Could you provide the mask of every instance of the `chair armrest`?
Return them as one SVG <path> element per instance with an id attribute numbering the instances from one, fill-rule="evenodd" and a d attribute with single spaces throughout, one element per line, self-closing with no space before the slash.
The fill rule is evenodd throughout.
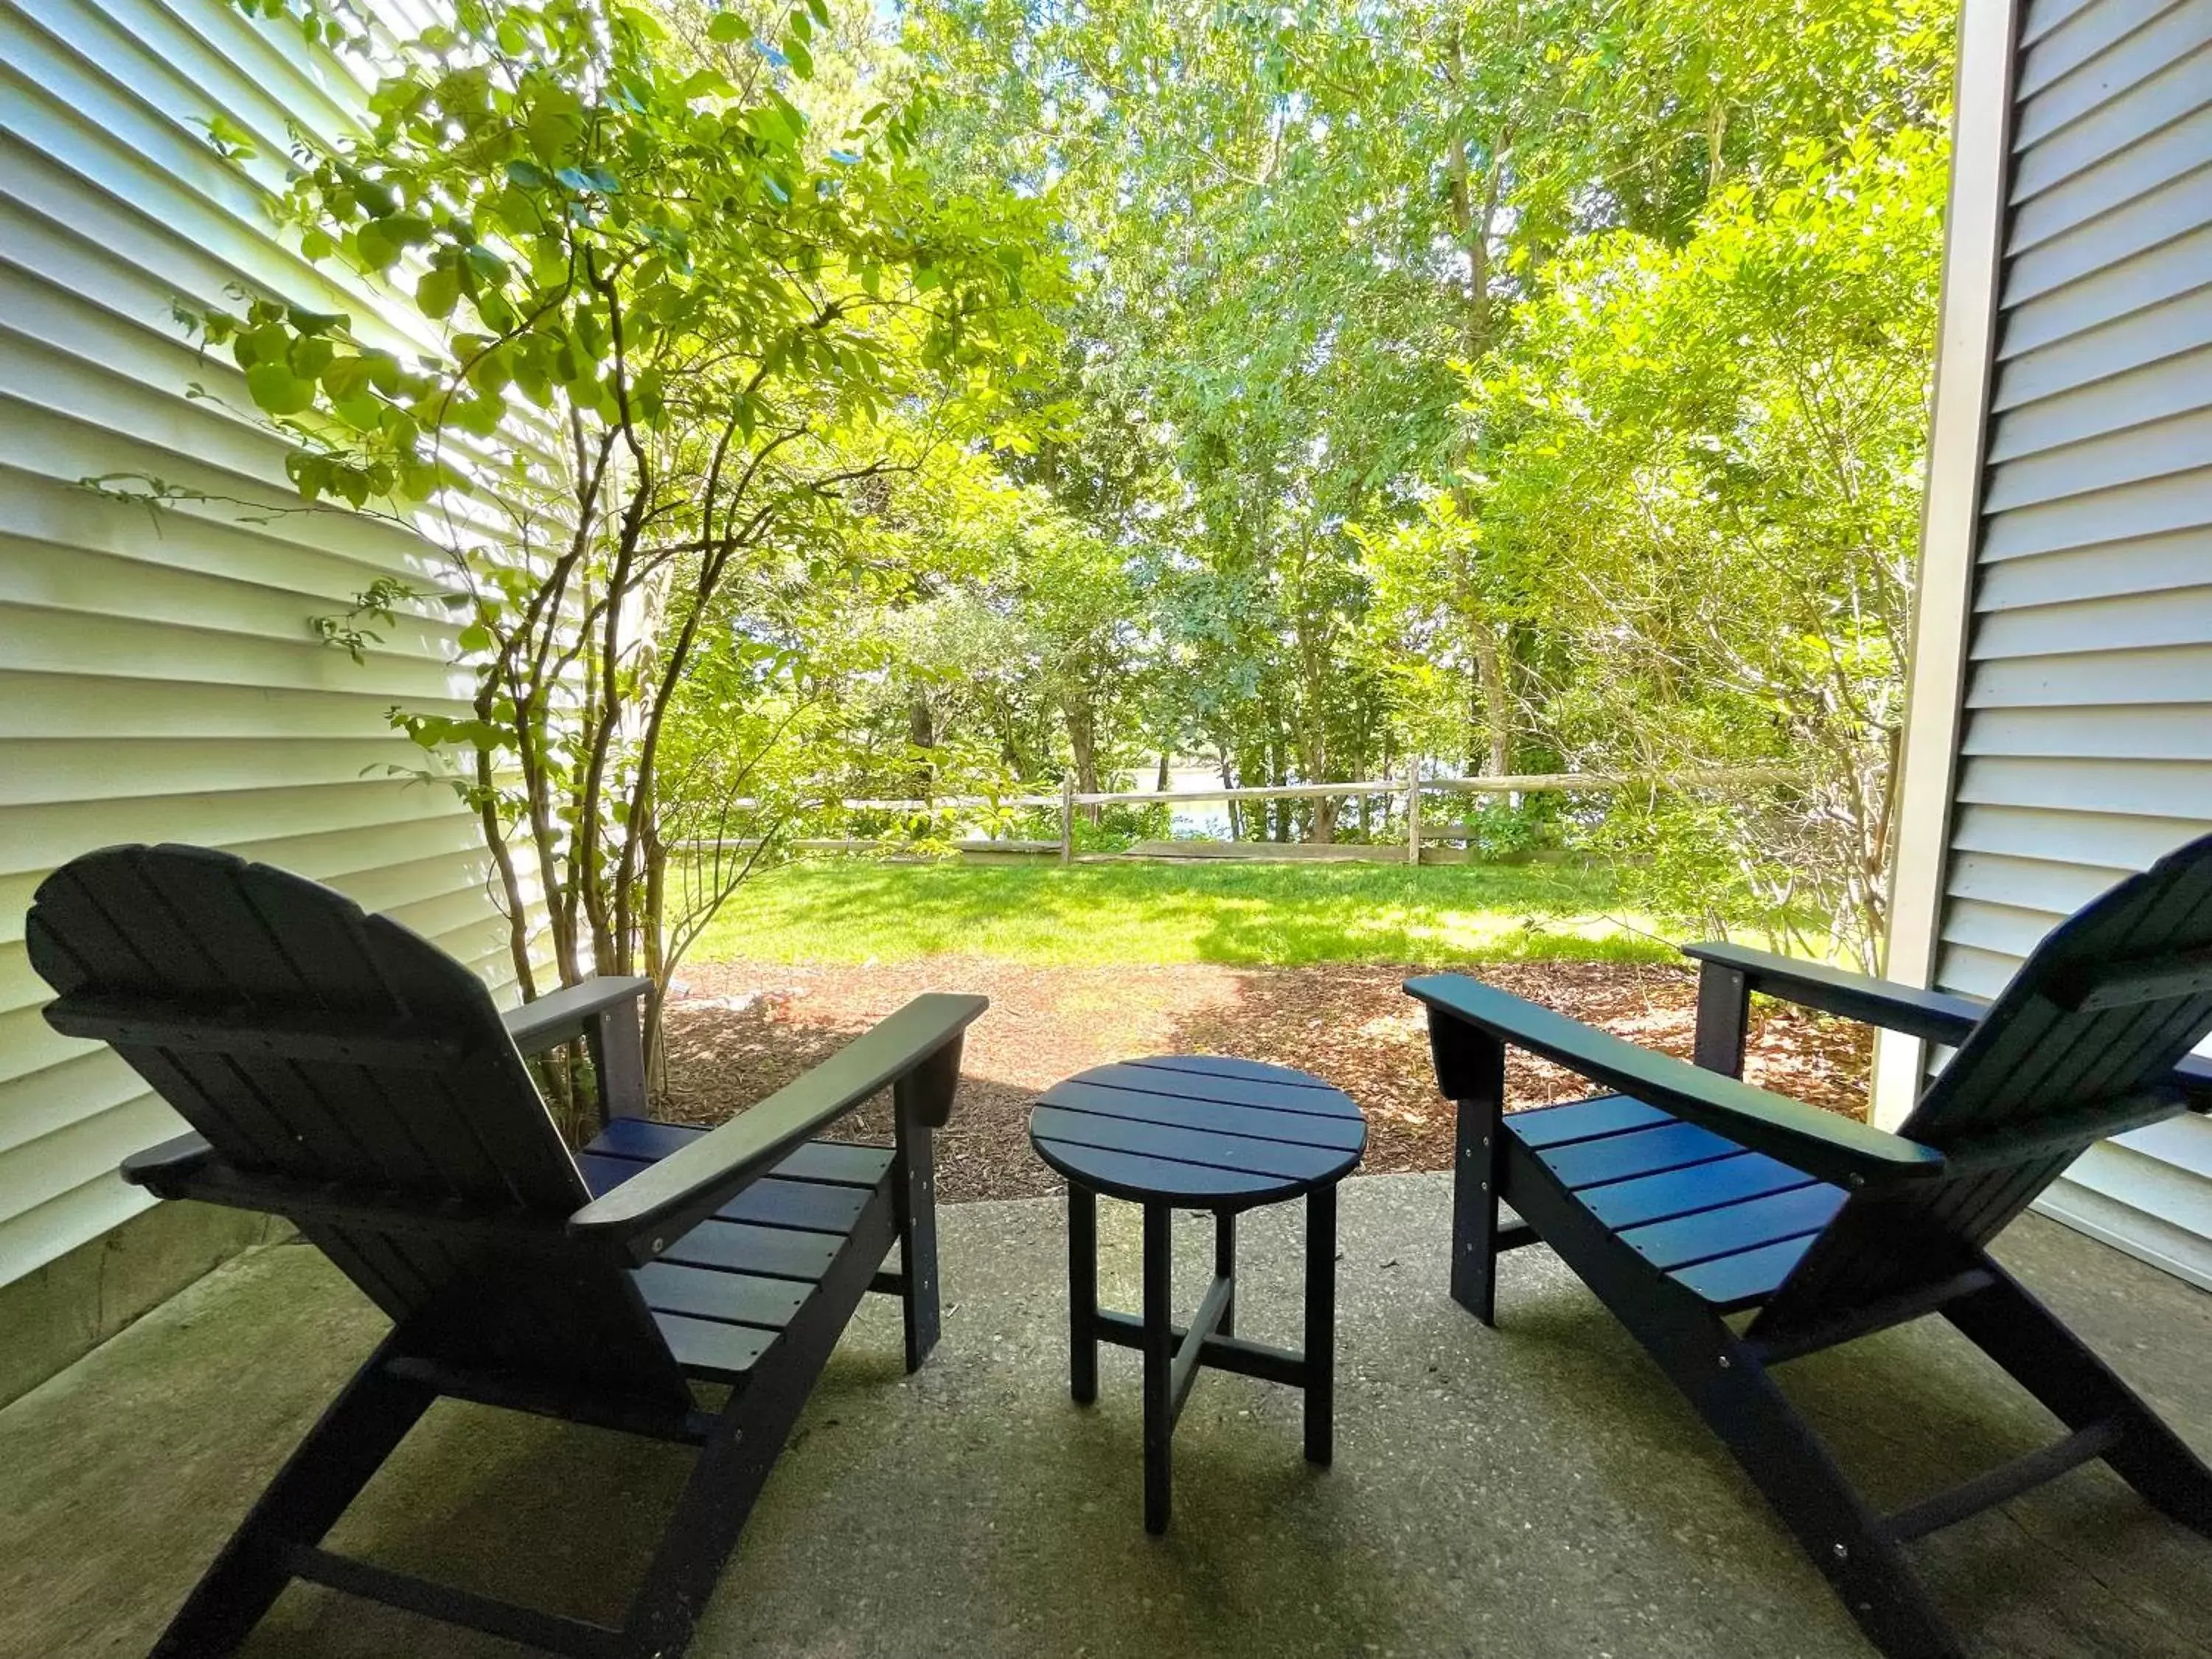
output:
<path id="1" fill-rule="evenodd" d="M 569 1217 L 568 1231 L 579 1239 L 611 1244 L 634 1260 L 647 1261 L 832 1121 L 885 1088 L 922 1069 L 953 1045 L 989 1005 L 982 997 L 928 993 L 914 1000 L 827 1060 L 735 1118 L 643 1170 Z"/>
<path id="2" fill-rule="evenodd" d="M 1958 1046 L 1986 1013 L 1986 1003 L 1949 993 L 1912 988 L 1820 963 L 1727 944 L 1698 943 L 1680 947 L 1687 957 L 1742 974 L 1747 988 L 1804 1006 L 1883 1027 L 1948 1046 Z"/>
<path id="3" fill-rule="evenodd" d="M 180 1188 L 214 1159 L 213 1148 L 203 1135 L 190 1132 L 125 1158 L 118 1171 L 125 1183 L 143 1188 L 163 1198 L 185 1196 Z"/>
<path id="4" fill-rule="evenodd" d="M 1606 1085 L 1771 1156 L 1820 1179 L 1857 1188 L 1940 1173 L 1945 1162 L 1941 1152 L 1863 1123 L 1816 1109 L 1624 1040 L 1461 975 L 1438 975 L 1409 980 L 1404 988 L 1438 1015 L 1460 1021 Z"/>
<path id="5" fill-rule="evenodd" d="M 651 989 L 651 980 L 640 976 L 597 975 L 577 985 L 561 988 L 501 1014 L 508 1035 L 521 1053 L 531 1056 L 583 1035 L 598 1018 L 624 1004 L 642 997 Z"/>

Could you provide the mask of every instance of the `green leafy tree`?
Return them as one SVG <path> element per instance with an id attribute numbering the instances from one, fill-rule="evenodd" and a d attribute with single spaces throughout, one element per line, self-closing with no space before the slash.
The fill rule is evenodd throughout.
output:
<path id="1" fill-rule="evenodd" d="M 672 801 L 664 745 L 688 708 L 732 720 L 734 697 L 764 742 L 785 705 L 805 702 L 800 595 L 848 584 L 854 558 L 852 493 L 953 441 L 1024 444 L 1037 409 L 1033 372 L 1063 280 L 1041 208 L 1001 191 L 945 192 L 913 160 L 915 111 L 879 106 L 825 133 L 808 116 L 805 84 L 831 14 L 817 0 L 764 20 L 727 9 L 684 15 L 676 33 L 645 7 L 582 0 L 529 5 L 459 0 L 450 21 L 381 54 L 368 132 L 327 149 L 304 146 L 281 210 L 308 259 L 346 264 L 394 296 L 406 339 L 366 319 L 308 313 L 271 295 L 202 320 L 210 344 L 229 348 L 257 410 L 296 440 L 288 466 L 302 497 L 395 516 L 429 531 L 446 552 L 438 585 L 465 607 L 475 706 L 466 720 L 399 710 L 396 719 L 427 749 L 457 751 L 496 865 L 523 985 L 536 986 L 529 919 L 541 896 L 556 975 L 646 971 L 663 988 L 689 927 L 666 931 L 671 817 L 696 827 L 738 799 L 728 769 L 679 768 L 690 799 Z"/>
<path id="2" fill-rule="evenodd" d="M 1946 149 L 1935 134 L 1911 127 L 1854 138 L 1839 155 L 1808 144 L 1765 179 L 1723 189 L 1679 248 L 1629 231 L 1570 243 L 1507 345 L 1475 380 L 1473 406 L 1484 438 L 1474 529 L 1553 649 L 1539 694 L 1544 718 L 1572 763 L 1590 771 L 1677 771 L 1715 762 L 1773 765 L 1786 783 L 1620 812 L 1611 830 L 1662 850 L 1656 868 L 1677 908 L 1723 924 L 1733 902 L 1753 904 L 1785 933 L 1807 909 L 1871 963 L 1881 937 L 1940 254 Z"/>

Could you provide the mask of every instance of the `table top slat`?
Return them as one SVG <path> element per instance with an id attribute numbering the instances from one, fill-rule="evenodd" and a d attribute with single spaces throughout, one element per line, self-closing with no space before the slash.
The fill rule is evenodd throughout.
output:
<path id="1" fill-rule="evenodd" d="M 1097 1067 L 1054 1085 L 1032 1109 L 1030 1135 L 1041 1158 L 1071 1181 L 1107 1195 L 1226 1211 L 1292 1198 L 1340 1180 L 1358 1164 L 1366 1144 L 1366 1123 L 1351 1097 L 1317 1079 L 1287 1068 L 1215 1056 L 1167 1056 Z"/>

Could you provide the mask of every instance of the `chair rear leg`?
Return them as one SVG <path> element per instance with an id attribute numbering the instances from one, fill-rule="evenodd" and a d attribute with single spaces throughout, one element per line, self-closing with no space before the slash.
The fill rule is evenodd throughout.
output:
<path id="1" fill-rule="evenodd" d="M 387 1340 L 352 1378 L 276 1474 L 152 1650 L 156 1659 L 191 1659 L 231 1653 L 267 1613 L 293 1577 L 285 1560 L 289 1547 L 318 1544 L 437 1397 L 429 1386 L 394 1377 L 384 1369 L 392 1348 Z"/>
<path id="2" fill-rule="evenodd" d="M 1637 1331 L 1729 1451 L 1830 1584 L 1872 1644 L 1893 1659 L 1956 1659 L 1963 1651 L 1896 1537 L 1859 1495 L 1826 1448 L 1751 1350 L 1720 1322 L 1699 1309 L 1699 1317 L 1712 1328 L 1701 1358 L 1694 1343 L 1676 1348 L 1674 1359 L 1660 1353 L 1643 1331 Z"/>
<path id="3" fill-rule="evenodd" d="M 1509 1200 L 1638 1341 L 1726 1446 L 1876 1648 L 1893 1659 L 1957 1659 L 1961 1650 L 1893 1534 L 1867 1504 L 1753 1350 L 1700 1300 L 1669 1280 L 1607 1231 L 1551 1177 L 1534 1155 L 1515 1144 L 1504 1151 Z"/>
<path id="4" fill-rule="evenodd" d="M 1950 1303 L 1943 1310 L 1953 1324 L 2073 1431 L 2108 1420 L 2120 1430 L 2119 1440 L 2105 1455 L 2105 1461 L 2154 1508 L 2204 1535 L 2212 1536 L 2212 1470 L 2103 1361 L 2016 1280 L 1990 1262 L 1996 1280 L 1984 1289 Z"/>

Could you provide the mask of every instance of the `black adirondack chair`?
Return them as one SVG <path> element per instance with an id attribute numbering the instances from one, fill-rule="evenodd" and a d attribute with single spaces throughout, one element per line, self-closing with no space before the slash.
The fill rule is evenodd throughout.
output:
<path id="1" fill-rule="evenodd" d="M 124 1176 L 158 1194 L 285 1214 L 392 1319 L 393 1328 L 283 1467 L 166 1632 L 157 1655 L 228 1653 L 295 1577 L 565 1654 L 628 1656 L 679 1655 L 817 1376 L 860 1299 L 873 1288 L 903 1298 L 909 1369 L 929 1352 L 939 1327 L 930 1133 L 949 1115 L 964 1030 L 987 1006 L 980 997 L 924 995 L 726 1127 L 700 1133 L 617 1115 L 580 1161 L 564 1147 L 521 1055 L 586 1036 L 614 1106 L 642 1109 L 635 979 L 590 981 L 502 1018 L 474 975 L 416 934 L 313 882 L 204 848 L 114 847 L 76 859 L 40 885 L 27 924 L 30 959 L 59 994 L 46 1017 L 58 1031 L 109 1042 L 195 1131 L 128 1161 Z M 325 1550 L 324 1535 L 433 1402 L 446 1395 L 696 1446 L 696 1460 L 623 1624 L 616 1627 L 514 1605 Z M 896 1103 L 896 1146 L 861 1147 L 810 1138 L 888 1085 Z M 694 1383 L 726 1385 L 720 1406 Z"/>
<path id="2" fill-rule="evenodd" d="M 1493 1322 L 1496 1257 L 1539 1241 L 1552 1246 L 1632 1333 L 1723 1441 L 1878 1648 L 1892 1656 L 1955 1656 L 1960 1645 L 1909 1563 L 1905 1545 L 2100 1457 L 2165 1514 L 2212 1536 L 2212 1472 L 2121 1380 L 1987 1254 L 1987 1244 L 2095 1139 L 2207 1104 L 2209 1073 L 2183 1057 L 2212 1030 L 2212 836 L 2120 883 L 2052 932 L 1992 1003 L 1917 990 L 1753 951 L 1703 945 L 1695 1066 L 1638 1047 L 1460 975 L 1415 978 L 1406 988 L 1428 1006 L 1435 1068 L 1459 1113 L 1451 1294 L 1486 1324 Z M 1931 1312 L 1942 1314 L 2043 1403 L 2068 1431 L 2050 1446 L 1887 1516 L 1875 1513 L 1775 1382 L 1773 1366 Z M 1895 1135 L 1763 1091 L 1737 1080 L 1752 990 L 1909 1033 L 1957 1049 Z M 1507 1045 L 1544 1056 L 1618 1093 L 1507 1115 L 1502 1112 Z"/>

